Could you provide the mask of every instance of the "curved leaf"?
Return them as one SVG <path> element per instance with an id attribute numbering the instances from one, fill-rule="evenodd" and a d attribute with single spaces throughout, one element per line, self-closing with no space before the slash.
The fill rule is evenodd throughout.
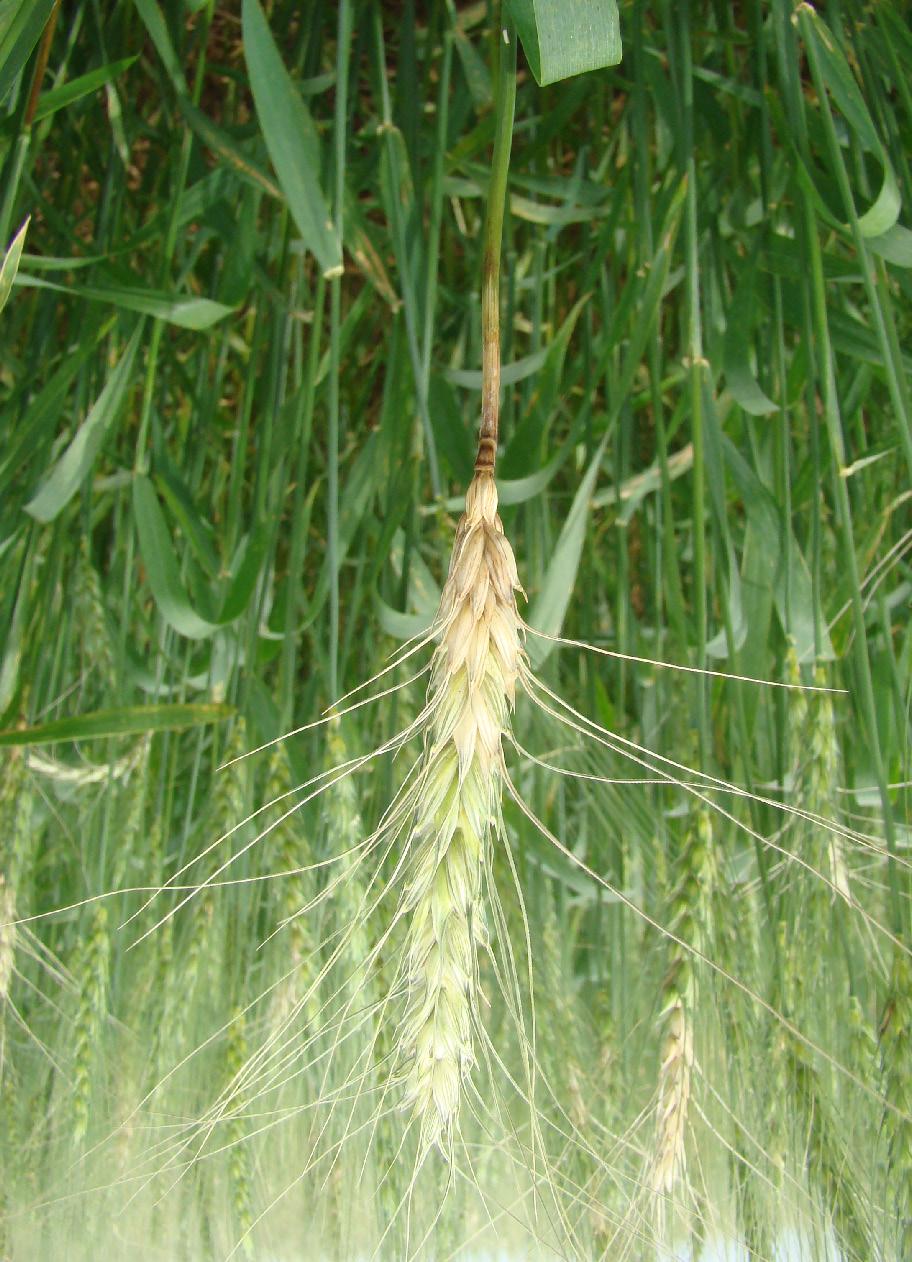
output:
<path id="1" fill-rule="evenodd" d="M 125 309 L 154 317 L 178 326 L 197 331 L 205 330 L 232 313 L 233 308 L 209 299 L 188 295 L 175 295 L 138 287 L 118 286 L 93 286 L 73 287 L 20 273 L 16 278 L 15 284 L 28 287 L 48 289 L 93 301 L 108 303 Z"/>
<path id="2" fill-rule="evenodd" d="M 177 703 L 146 706 L 118 707 L 50 721 L 30 727 L 10 729 L 0 732 L 0 747 L 44 745 L 64 741 L 80 741 L 127 735 L 144 735 L 154 732 L 184 728 L 225 721 L 234 715 L 233 707 L 222 704 Z"/>
<path id="3" fill-rule="evenodd" d="M 11 242 L 7 250 L 0 268 L 0 311 L 6 304 L 16 275 L 18 271 L 26 234 L 30 221 L 30 216 L 28 216 Z"/>
<path id="4" fill-rule="evenodd" d="M 556 636 L 560 632 L 575 582 L 586 532 L 593 493 L 609 435 L 605 433 L 578 488 L 540 589 L 531 604 L 527 621 L 529 626 L 547 636 Z M 553 644 L 547 640 L 536 637 L 529 643 L 529 654 L 535 667 L 541 666 L 552 650 Z"/>
<path id="5" fill-rule="evenodd" d="M 342 266 L 342 252 L 319 183 L 319 139 L 309 111 L 283 63 L 258 0 L 244 0 L 242 7 L 242 27 L 244 52 L 249 72 L 251 88 L 265 143 L 292 216 L 307 248 L 313 251 L 324 273 L 337 273 Z"/>
<path id="6" fill-rule="evenodd" d="M 751 415 L 767 415 L 777 410 L 777 404 L 764 393 L 750 365 L 751 337 L 757 304 L 755 280 L 755 268 L 752 264 L 745 272 L 740 280 L 728 313 L 723 350 L 724 371 L 728 388 L 738 404 Z"/>
<path id="7" fill-rule="evenodd" d="M 48 523 L 56 518 L 78 489 L 90 471 L 106 434 L 118 418 L 126 399 L 132 378 L 133 366 L 142 331 L 142 322 L 135 330 L 122 356 L 88 415 L 80 426 L 64 452 L 25 507 L 25 511 L 41 523 Z"/>
<path id="8" fill-rule="evenodd" d="M 13 0 L 0 10 L 0 102 L 7 93 L 16 77 L 25 65 L 49 18 L 54 6 L 54 0 L 19 0 L 18 4 Z"/>
<path id="9" fill-rule="evenodd" d="M 622 54 L 619 17 L 616 0 L 507 0 L 527 59 L 537 82 L 541 86 L 557 82 L 577 74 L 619 64 Z"/>
<path id="10" fill-rule="evenodd" d="M 864 237 L 879 237 L 886 233 L 896 224 L 901 206 L 899 189 L 887 151 L 877 131 L 848 63 L 828 27 L 809 4 L 801 4 L 796 11 L 813 69 L 818 72 L 828 92 L 864 149 L 876 155 L 884 171 L 882 186 L 873 204 L 858 219 L 859 230 Z"/>
<path id="11" fill-rule="evenodd" d="M 163 513 L 149 478 L 138 473 L 133 480 L 133 504 L 140 549 L 154 597 L 162 617 L 178 633 L 190 639 L 205 639 L 218 630 L 218 625 L 201 618 L 191 606 L 181 581 L 178 563 Z"/>

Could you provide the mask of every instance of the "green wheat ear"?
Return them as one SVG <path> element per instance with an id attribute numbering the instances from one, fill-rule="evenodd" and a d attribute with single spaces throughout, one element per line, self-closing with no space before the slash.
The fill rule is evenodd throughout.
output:
<path id="1" fill-rule="evenodd" d="M 403 1105 L 411 1110 L 420 1128 L 420 1151 L 423 1156 L 432 1146 L 451 1152 L 465 1081 L 475 1061 L 474 1033 L 478 1020 L 478 951 L 487 941 L 482 893 L 483 874 L 490 869 L 490 833 L 500 825 L 503 766 L 502 740 L 509 730 L 516 683 L 526 661 L 515 593 L 520 588 L 514 556 L 497 513 L 497 494 L 491 470 L 478 471 L 469 488 L 435 625 L 439 641 L 431 665 L 423 749 L 412 795 L 412 821 L 408 838 L 409 866 L 396 917 L 409 918 L 405 950 L 406 1004 L 398 1032 L 394 1079 L 401 1084 Z"/>

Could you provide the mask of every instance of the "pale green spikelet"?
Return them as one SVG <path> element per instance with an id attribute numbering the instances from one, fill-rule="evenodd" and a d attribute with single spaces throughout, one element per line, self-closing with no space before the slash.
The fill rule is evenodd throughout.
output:
<path id="1" fill-rule="evenodd" d="M 223 764 L 233 763 L 218 770 L 213 777 L 210 810 L 212 825 L 221 835 L 236 827 L 249 813 L 249 785 L 250 763 L 243 758 L 247 751 L 246 723 L 241 715 L 233 723 L 221 760 Z"/>
<path id="2" fill-rule="evenodd" d="M 199 991 L 200 984 L 216 980 L 226 953 L 225 928 L 237 935 L 235 908 L 231 908 L 227 916 L 216 917 L 217 908 L 224 909 L 228 901 L 206 881 L 224 860 L 224 851 L 220 847 L 208 854 L 198 869 L 193 869 L 193 880 L 199 883 L 199 891 L 179 913 L 179 920 L 191 922 L 185 928 L 176 924 L 172 930 L 173 940 L 162 948 L 168 959 L 161 1038 L 184 1050 L 193 1033 L 193 1026 L 203 1004 L 191 1002 L 195 994 L 209 1005 L 218 1002 L 219 991 L 207 984 Z M 207 845 L 230 832 L 247 814 L 247 764 L 242 762 L 218 771 L 214 776 L 204 832 Z M 246 752 L 246 733 L 243 718 L 235 721 L 221 760 L 228 762 Z"/>
<path id="3" fill-rule="evenodd" d="M 80 944 L 73 972 L 79 995 L 73 1038 L 73 1088 L 72 1105 L 74 1146 L 82 1146 L 88 1132 L 93 1087 L 100 1059 L 103 1032 L 107 1017 L 110 964 L 110 939 L 107 908 L 103 901 L 94 905 L 91 931 L 87 939 Z"/>
<path id="4" fill-rule="evenodd" d="M 76 611 L 81 633 L 81 642 L 84 662 L 83 677 L 93 675 L 99 691 L 105 692 L 113 688 L 115 681 L 115 669 L 113 649 L 105 612 L 100 580 L 91 559 L 89 540 L 84 534 L 80 539 L 76 576 Z"/>
<path id="5" fill-rule="evenodd" d="M 0 1023 L 3 1021 L 6 1002 L 9 995 L 12 978 L 17 935 L 15 922 L 16 910 L 14 892 L 8 884 L 4 875 L 0 870 Z M 0 1025 L 0 1072 L 3 1065 L 3 1031 Z"/>
<path id="6" fill-rule="evenodd" d="M 824 1219 L 830 1223 L 845 1257 L 859 1259 L 875 1256 L 875 1244 L 868 1225 L 869 1218 L 852 1161 L 851 1149 L 835 1120 L 820 1079 L 812 1064 L 807 1049 L 786 1031 L 781 1038 L 789 1099 L 795 1107 L 798 1130 L 796 1149 L 803 1157 L 811 1185 L 818 1193 L 824 1213 Z"/>
<path id="7" fill-rule="evenodd" d="M 204 891 L 185 908 L 185 913 L 191 917 L 191 925 L 182 943 L 179 955 L 174 949 L 173 930 L 168 946 L 167 992 L 165 998 L 161 1035 L 163 1052 L 165 1038 L 182 1053 L 187 1050 L 196 1008 L 194 997 L 204 972 L 209 971 L 215 909 L 215 900 L 211 892 Z"/>
<path id="8" fill-rule="evenodd" d="M 340 925 L 349 925 L 345 955 L 345 969 L 348 975 L 347 988 L 351 996 L 366 1005 L 373 1001 L 375 988 L 372 977 L 366 970 L 372 957 L 364 906 L 364 885 L 357 856 L 353 856 L 347 862 L 344 872 L 340 873 L 340 885 L 335 904 Z M 330 836 L 346 838 L 352 847 L 364 839 L 365 831 L 358 805 L 355 784 L 351 776 L 344 776 L 333 788 L 327 813 L 326 823 Z M 337 717 L 329 725 L 327 741 L 331 766 L 340 766 L 350 758 L 340 722 Z"/>
<path id="9" fill-rule="evenodd" d="M 146 873 L 147 859 L 143 852 L 146 848 L 143 824 L 146 802 L 149 741 L 144 739 L 136 755 L 135 764 L 130 770 L 119 794 L 117 840 L 112 859 L 110 888 L 118 889 L 129 883 L 128 869 L 133 865 L 137 870 L 137 878 Z"/>
<path id="10" fill-rule="evenodd" d="M 661 1216 L 662 1198 L 670 1197 L 686 1176 L 686 1143 L 694 1057 L 694 1023 L 697 994 L 695 960 L 688 947 L 703 952 L 711 938 L 710 911 L 717 876 L 710 815 L 707 807 L 695 807 L 677 866 L 677 883 L 671 898 L 669 929 L 684 945 L 671 941 L 668 950 L 668 966 L 662 988 L 662 1033 L 655 1141 L 650 1180 Z"/>
<path id="11" fill-rule="evenodd" d="M 228 1128 L 227 1141 L 229 1145 L 229 1182 L 236 1226 L 244 1257 L 252 1258 L 254 1254 L 250 1233 L 254 1223 L 252 1190 L 253 1182 L 250 1149 L 241 1114 L 238 1112 L 232 1115 Z M 245 1066 L 247 1057 L 246 1014 L 239 1008 L 234 1011 L 228 1033 L 227 1056 L 227 1071 L 229 1082 L 235 1081 Z"/>
<path id="12" fill-rule="evenodd" d="M 456 1133 L 464 1082 L 475 1061 L 475 1026 L 478 1019 L 478 952 L 487 944 L 482 888 L 485 873 L 490 871 L 490 835 L 499 824 L 503 766 L 502 739 L 508 730 L 516 683 L 524 664 L 515 592 L 519 587 L 515 561 L 497 512 L 497 495 L 491 471 L 477 473 L 470 486 L 436 620 L 438 643 L 432 663 L 423 753 L 412 798 L 413 814 L 408 839 L 409 863 L 397 915 L 409 919 L 405 950 L 406 1004 L 398 1030 L 396 1078 L 401 1085 L 403 1106 L 411 1111 L 420 1129 L 419 1151 L 423 1156 L 435 1144 L 448 1154 Z"/>
<path id="13" fill-rule="evenodd" d="M 894 1245 L 896 1258 L 912 1258 L 912 1120 L 912 1062 L 909 1057 L 912 1046 L 912 969 L 908 955 L 901 948 L 895 948 L 889 990 L 880 1028 L 880 1045 L 883 1089 L 886 1105 L 883 1116 L 883 1132 L 887 1142 L 888 1178 L 895 1216 Z"/>
<path id="14" fill-rule="evenodd" d="M 17 939 L 16 918 L 17 886 L 25 839 L 19 814 L 20 810 L 27 810 L 30 816 L 30 795 L 25 794 L 25 752 L 14 749 L 6 762 L 0 785 L 0 1080 L 5 1063 L 5 1029 L 6 1005 L 12 980 Z M 29 795 L 28 807 L 24 800 Z"/>
<path id="15" fill-rule="evenodd" d="M 840 781 L 840 752 L 832 694 L 826 690 L 808 694 L 798 690 L 792 696 L 789 719 L 789 744 L 792 763 L 790 804 L 823 819 L 837 819 L 839 810 L 837 793 Z M 802 858 L 819 872 L 829 884 L 816 879 L 817 889 L 807 888 L 802 892 L 802 900 L 812 897 L 822 904 L 832 901 L 838 893 L 847 905 L 852 902 L 851 879 L 842 838 L 832 831 L 804 820 L 796 820 L 791 830 L 802 838 L 799 850 Z M 799 685 L 801 678 L 794 645 L 790 645 L 787 666 L 789 682 Z M 818 666 L 814 673 L 814 686 L 824 690 L 828 681 L 823 668 Z M 801 878 L 805 885 L 814 880 L 813 874 L 804 869 Z"/>
<path id="16" fill-rule="evenodd" d="M 536 974 L 538 1002 L 548 1017 L 549 1036 L 542 1054 L 547 1057 L 549 1076 L 561 1102 L 567 1109 L 573 1124 L 584 1131 L 588 1122 L 587 1093 L 585 1087 L 586 1074 L 581 1059 L 587 1042 L 565 949 L 570 927 L 562 927 L 558 918 L 556 901 L 551 890 L 546 890 L 542 931 L 541 969 Z"/>
<path id="17" fill-rule="evenodd" d="M 300 999 L 304 997 L 304 1018 L 307 1025 L 316 1020 L 320 1006 L 319 989 L 315 982 L 318 973 L 316 941 L 311 915 L 304 911 L 316 892 L 313 873 L 306 870 L 312 862 L 311 847 L 296 814 L 288 814 L 295 800 L 289 793 L 291 781 L 287 757 L 282 747 L 276 746 L 271 753 L 266 774 L 265 801 L 272 804 L 263 826 L 273 823 L 272 848 L 279 850 L 279 866 L 285 875 L 276 883 L 277 917 L 283 927 L 276 937 L 280 980 L 275 992 L 274 1007 L 276 1023 L 283 1024 Z"/>

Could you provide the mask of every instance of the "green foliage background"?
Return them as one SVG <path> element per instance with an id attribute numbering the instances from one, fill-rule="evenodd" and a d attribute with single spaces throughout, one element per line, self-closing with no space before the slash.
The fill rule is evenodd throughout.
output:
<path id="1" fill-rule="evenodd" d="M 357 1064 L 359 1027 L 334 1048 L 320 999 L 329 944 L 359 909 L 358 871 L 305 916 L 344 853 L 374 826 L 404 769 L 379 760 L 275 824 L 294 794 L 224 837 L 259 806 L 389 738 L 420 708 L 421 683 L 220 772 L 220 764 L 312 720 L 430 622 L 472 463 L 479 397 L 481 228 L 493 123 L 486 5 L 235 3 L 86 2 L 62 7 L 48 42 L 39 39 L 53 5 L 7 5 L 0 19 L 3 244 L 31 217 L 0 341 L 0 1153 L 0 1253 L 10 1258 L 89 1257 L 472 1257 L 498 1241 L 518 1257 L 658 1257 L 724 1238 L 769 1259 L 784 1231 L 804 1258 L 912 1257 L 912 980 L 910 976 L 910 618 L 912 39 L 902 4 L 681 3 L 621 5 L 622 64 L 542 89 L 520 75 L 505 246 L 501 503 L 535 626 L 629 658 L 529 639 L 539 676 L 614 738 L 567 731 L 520 701 L 511 772 L 526 801 L 571 853 L 558 852 L 511 803 L 505 811 L 534 960 L 543 1151 L 530 1156 L 529 1108 L 504 1072 L 521 1055 L 491 974 L 488 1026 L 506 1065 L 476 1071 L 499 1108 L 466 1122 L 466 1157 L 444 1201 L 445 1170 L 426 1166 L 415 1188 L 409 1240 L 402 1206 L 412 1173 L 393 1101 L 370 1132 L 371 1092 L 346 1111 L 324 1107 Z M 657 1085 L 672 1012 L 682 1010 L 694 1034 L 687 1173 L 666 1198 L 650 1190 Z M 524 959 L 526 926 L 505 857 L 495 863 L 515 955 Z M 660 668 L 655 661 L 842 691 L 805 693 Z M 254 1056 L 280 1028 L 285 1058 L 258 1077 Z M 352 971 L 370 947 L 371 924 L 349 942 Z M 384 978 L 362 978 L 368 1018 Z"/>

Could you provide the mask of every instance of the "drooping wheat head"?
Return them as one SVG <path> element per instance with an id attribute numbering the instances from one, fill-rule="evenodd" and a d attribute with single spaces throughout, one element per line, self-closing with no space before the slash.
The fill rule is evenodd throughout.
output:
<path id="1" fill-rule="evenodd" d="M 478 952 L 487 942 L 482 893 L 484 876 L 489 867 L 491 833 L 499 827 L 503 764 L 502 741 L 509 728 L 516 686 L 525 664 L 521 624 L 514 593 L 520 589 L 515 560 L 497 512 L 498 499 L 491 468 L 479 468 L 469 488 L 435 624 L 437 644 L 431 666 L 423 750 L 415 788 L 408 847 L 411 857 L 397 916 L 409 918 L 405 950 L 406 1008 L 398 1030 L 395 1077 L 401 1082 L 403 1105 L 411 1109 L 419 1127 L 421 1155 L 435 1145 L 447 1153 L 452 1147 L 465 1080 L 475 1061 L 475 1027 L 478 1005 Z"/>

